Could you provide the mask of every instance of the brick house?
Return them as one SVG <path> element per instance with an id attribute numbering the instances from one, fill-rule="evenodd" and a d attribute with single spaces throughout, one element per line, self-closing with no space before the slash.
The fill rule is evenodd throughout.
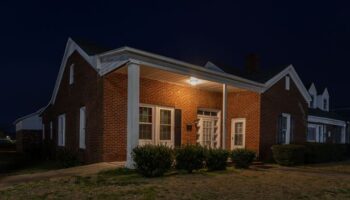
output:
<path id="1" fill-rule="evenodd" d="M 226 73 L 214 64 L 209 62 L 204 66 L 193 65 L 182 61 L 127 47 L 111 50 L 102 49 L 70 39 L 67 43 L 62 62 L 51 100 L 41 113 L 45 142 L 51 142 L 53 148 L 67 148 L 78 153 L 80 158 L 87 163 L 103 161 L 127 161 L 126 166 L 132 166 L 131 151 L 135 146 L 145 144 L 162 144 L 175 147 L 185 144 L 200 144 L 207 147 L 228 149 L 247 148 L 256 151 L 261 159 L 269 159 L 271 155 L 270 147 L 275 144 L 302 143 L 306 141 L 308 106 L 311 98 L 295 70 L 291 65 L 272 73 L 255 75 Z"/>

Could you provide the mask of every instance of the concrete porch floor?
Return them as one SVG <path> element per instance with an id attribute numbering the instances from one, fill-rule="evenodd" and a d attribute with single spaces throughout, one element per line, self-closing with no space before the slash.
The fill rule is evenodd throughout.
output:
<path id="1" fill-rule="evenodd" d="M 93 164 L 74 167 L 63 169 L 47 171 L 48 172 L 44 172 L 29 174 L 25 174 L 9 176 L 1 178 L 0 179 L 0 190 L 2 190 L 10 187 L 16 184 L 24 183 L 32 181 L 36 181 L 41 180 L 53 178 L 59 178 L 69 176 L 86 176 L 91 174 L 95 174 L 101 171 L 114 169 L 119 168 L 121 168 L 125 166 L 125 162 L 100 162 L 102 163 L 97 163 Z"/>

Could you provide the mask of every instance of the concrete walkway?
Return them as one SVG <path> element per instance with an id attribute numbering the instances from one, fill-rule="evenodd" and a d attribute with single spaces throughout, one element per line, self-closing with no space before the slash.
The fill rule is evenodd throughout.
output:
<path id="1" fill-rule="evenodd" d="M 85 176 L 98 173 L 99 172 L 104 170 L 108 170 L 115 169 L 119 167 L 123 167 L 125 166 L 125 162 L 101 162 L 103 163 L 99 163 L 81 166 L 63 169 L 57 170 L 53 170 L 45 172 L 36 173 L 32 174 L 26 174 L 10 176 L 0 178 L 0 190 L 2 190 L 12 186 L 16 184 L 28 182 L 32 181 L 36 181 L 43 180 L 51 178 L 57 178 L 71 176 Z"/>

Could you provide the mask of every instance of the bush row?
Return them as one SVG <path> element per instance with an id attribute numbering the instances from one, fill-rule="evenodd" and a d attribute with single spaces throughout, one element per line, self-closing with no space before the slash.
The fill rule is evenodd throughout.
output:
<path id="1" fill-rule="evenodd" d="M 288 145 L 276 145 L 272 146 L 272 150 L 274 159 L 278 164 L 286 166 L 291 166 L 308 163 L 320 163 L 336 161 L 341 161 L 350 158 L 350 145 L 342 144 L 333 144 L 311 143 L 305 143 L 307 144 L 299 145 L 292 144 Z"/>
<path id="2" fill-rule="evenodd" d="M 175 149 L 160 145 L 146 145 L 144 146 L 139 146 L 134 149 L 132 154 L 135 164 L 136 170 L 141 174 L 147 177 L 154 177 L 163 175 L 173 167 L 179 170 L 184 170 L 190 173 L 196 170 L 202 169 L 206 167 L 209 171 L 222 170 L 226 170 L 228 157 L 230 156 L 237 168 L 247 168 L 253 161 L 255 157 L 255 153 L 248 150 L 241 149 L 230 152 L 222 149 L 208 149 L 198 145 L 188 145 Z"/>

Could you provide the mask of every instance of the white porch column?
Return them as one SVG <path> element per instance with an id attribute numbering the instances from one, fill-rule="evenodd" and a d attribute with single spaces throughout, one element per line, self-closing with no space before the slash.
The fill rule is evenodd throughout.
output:
<path id="1" fill-rule="evenodd" d="M 227 132 L 226 128 L 227 114 L 227 85 L 225 84 L 223 84 L 223 106 L 222 110 L 223 114 L 222 117 L 223 115 L 222 124 L 222 148 L 225 149 L 226 149 L 226 130 Z"/>
<path id="2" fill-rule="evenodd" d="M 138 145 L 139 135 L 139 97 L 140 75 L 140 69 L 139 65 L 134 63 L 130 63 L 128 66 L 128 74 L 127 97 L 127 156 L 126 167 L 129 168 L 134 168 L 134 163 L 131 154 L 133 149 Z"/>

